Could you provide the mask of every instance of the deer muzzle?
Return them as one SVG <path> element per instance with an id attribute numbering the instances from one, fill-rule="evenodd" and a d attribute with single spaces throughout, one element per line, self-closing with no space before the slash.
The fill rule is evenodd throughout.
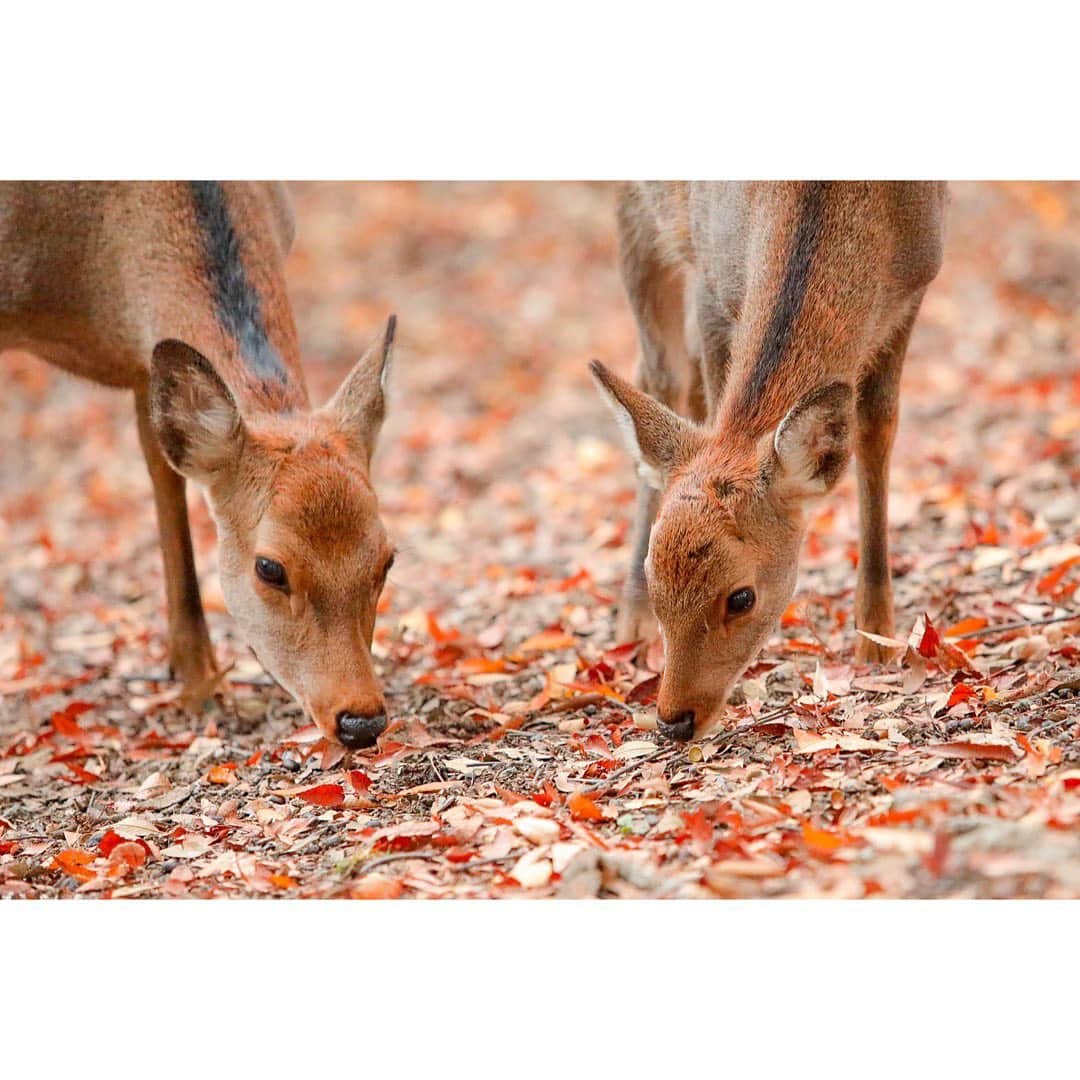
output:
<path id="1" fill-rule="evenodd" d="M 669 719 L 658 718 L 658 730 L 662 736 L 680 742 L 688 742 L 693 738 L 695 731 L 695 712 L 691 708 L 680 712 Z"/>
<path id="2" fill-rule="evenodd" d="M 376 744 L 377 740 L 387 727 L 387 718 L 385 712 L 365 716 L 343 711 L 336 716 L 336 730 L 338 739 L 347 749 L 354 750 L 370 748 Z"/>

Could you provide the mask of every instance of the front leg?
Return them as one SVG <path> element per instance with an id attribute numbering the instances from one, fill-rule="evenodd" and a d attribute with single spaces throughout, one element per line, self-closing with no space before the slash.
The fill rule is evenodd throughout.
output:
<path id="1" fill-rule="evenodd" d="M 900 378 L 911 329 L 918 309 L 917 301 L 910 315 L 888 344 L 878 355 L 873 366 L 860 382 L 856 402 L 856 446 L 860 528 L 860 545 L 855 607 L 855 624 L 858 629 L 889 637 L 895 634 L 893 597 L 889 564 L 888 537 L 888 483 L 891 452 L 897 427 Z M 864 662 L 887 662 L 895 651 L 860 636 L 856 648 L 857 659 Z"/>
<path id="2" fill-rule="evenodd" d="M 150 422 L 148 399 L 144 391 L 136 390 L 136 411 L 139 436 L 153 488 L 165 574 L 168 606 L 169 658 L 171 671 L 184 685 L 193 705 L 211 693 L 219 678 L 202 606 L 188 521 L 184 478 L 174 471 L 164 457 Z"/>
<path id="3" fill-rule="evenodd" d="M 643 480 L 639 479 L 634 521 L 632 528 L 632 545 L 630 567 L 620 602 L 616 628 L 616 638 L 618 642 L 644 641 L 649 642 L 655 640 L 658 632 L 657 622 L 652 612 L 647 590 L 644 568 L 652 525 L 656 512 L 660 494 Z"/>

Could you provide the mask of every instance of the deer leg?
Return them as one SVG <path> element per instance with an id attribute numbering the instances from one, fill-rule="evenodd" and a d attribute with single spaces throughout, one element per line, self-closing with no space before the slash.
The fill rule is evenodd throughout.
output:
<path id="1" fill-rule="evenodd" d="M 203 611 L 195 565 L 185 497 L 185 480 L 173 470 L 164 457 L 150 422 L 148 401 L 145 390 L 136 390 L 136 413 L 140 441 L 152 483 L 165 573 L 168 610 L 169 656 L 171 673 L 182 682 L 193 699 L 208 692 L 217 680 L 217 669 Z"/>
<path id="2" fill-rule="evenodd" d="M 897 427 L 900 377 L 911 329 L 918 307 L 917 302 L 910 316 L 878 356 L 874 364 L 859 384 L 856 401 L 856 449 L 860 528 L 860 545 L 855 607 L 855 625 L 859 629 L 885 636 L 894 636 L 894 612 L 888 548 L 888 482 L 890 458 Z M 891 657 L 891 650 L 860 636 L 855 653 L 860 661 L 885 662 Z"/>
<path id="3" fill-rule="evenodd" d="M 635 378 L 639 388 L 673 409 L 685 411 L 688 397 L 693 391 L 684 333 L 683 271 L 660 260 L 651 227 L 636 208 L 632 196 L 624 198 L 618 213 L 620 272 L 639 331 L 640 355 Z M 618 641 L 655 640 L 658 626 L 649 604 L 644 569 L 651 530 L 660 494 L 643 480 L 639 479 L 631 540 L 631 561 L 619 608 L 616 631 Z"/>

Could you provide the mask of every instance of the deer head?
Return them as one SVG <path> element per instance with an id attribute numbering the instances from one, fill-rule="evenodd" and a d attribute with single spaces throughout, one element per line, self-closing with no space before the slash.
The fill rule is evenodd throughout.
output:
<path id="1" fill-rule="evenodd" d="M 154 348 L 150 378 L 151 418 L 159 441 L 172 467 L 204 488 L 218 531 L 220 577 L 225 602 L 246 641 L 265 668 L 298 701 L 326 736 L 354 749 L 373 745 L 387 724 L 384 698 L 374 672 L 370 651 L 376 605 L 393 560 L 393 550 L 381 520 L 369 476 L 370 460 L 385 411 L 384 395 L 394 330 L 392 318 L 382 339 L 370 347 L 326 406 L 312 412 L 241 414 L 229 390 L 206 357 L 182 342 L 167 339 Z"/>
<path id="2" fill-rule="evenodd" d="M 776 429 L 754 440 L 738 430 L 711 432 L 690 422 L 593 361 L 592 371 L 622 430 L 642 476 L 662 493 L 644 567 L 650 601 L 665 643 L 666 664 L 657 701 L 661 732 L 682 742 L 708 733 L 718 723 L 733 685 L 763 645 L 793 595 L 808 505 L 834 487 L 850 456 L 851 387 L 839 381 L 814 390 L 795 403 Z"/>

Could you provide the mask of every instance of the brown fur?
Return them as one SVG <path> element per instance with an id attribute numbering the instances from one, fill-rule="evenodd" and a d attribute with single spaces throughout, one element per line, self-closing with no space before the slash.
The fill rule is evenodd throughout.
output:
<path id="1" fill-rule="evenodd" d="M 285 375 L 269 379 L 246 359 L 220 317 L 191 188 L 185 183 L 0 183 L 0 349 L 24 349 L 84 378 L 134 391 L 139 432 L 153 484 L 164 558 L 169 606 L 169 650 L 172 667 L 197 697 L 214 683 L 217 675 L 198 590 L 184 497 L 184 475 L 203 484 L 218 526 L 221 579 L 226 601 L 245 638 L 271 673 L 300 701 L 327 735 L 336 738 L 335 718 L 341 711 L 368 717 L 385 711 L 369 652 L 376 603 L 391 552 L 368 475 L 369 461 L 384 409 L 382 387 L 393 330 L 367 352 L 330 405 L 311 413 L 282 266 L 294 233 L 292 215 L 282 184 L 236 183 L 221 185 L 228 219 L 236 233 L 242 274 L 258 301 L 262 330 Z M 289 594 L 264 585 L 252 571 L 256 555 L 280 560 L 288 572 Z"/>
<path id="2" fill-rule="evenodd" d="M 643 470 L 631 566 L 617 630 L 623 641 L 650 634 L 654 612 L 666 638 L 667 664 L 658 701 L 662 721 L 694 711 L 699 735 L 715 723 L 735 681 L 763 643 L 793 593 L 807 502 L 833 488 L 854 448 L 859 468 L 861 555 L 855 619 L 860 628 L 888 636 L 893 630 L 886 513 L 888 459 L 895 431 L 900 366 L 923 292 L 936 273 L 941 260 L 944 187 L 935 183 L 664 183 L 625 184 L 618 213 L 621 267 L 642 343 L 637 390 L 596 364 L 594 370 Z M 726 598 L 743 587 L 756 590 L 754 610 L 734 617 L 725 615 Z M 859 656 L 878 659 L 880 649 L 861 638 Z"/>

